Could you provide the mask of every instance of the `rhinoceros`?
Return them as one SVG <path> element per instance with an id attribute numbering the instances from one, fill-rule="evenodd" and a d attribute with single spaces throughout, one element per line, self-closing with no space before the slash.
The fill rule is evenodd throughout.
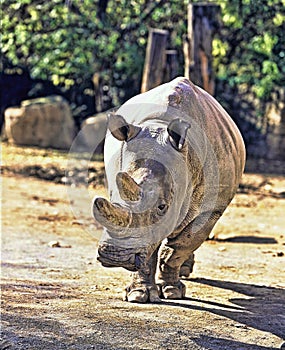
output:
<path id="1" fill-rule="evenodd" d="M 125 290 L 124 299 L 130 302 L 159 302 L 162 298 L 177 299 L 185 297 L 185 286 L 179 279 L 183 276 L 188 277 L 192 271 L 194 260 L 194 252 L 207 238 L 236 193 L 244 169 L 245 159 L 245 149 L 243 140 L 237 126 L 218 102 L 209 94 L 185 78 L 180 77 L 130 99 L 117 110 L 108 116 L 108 131 L 106 136 L 104 158 L 109 199 L 94 197 L 92 208 L 95 219 L 105 228 L 98 249 L 98 259 L 104 267 L 122 267 L 132 271 L 132 282 Z"/>

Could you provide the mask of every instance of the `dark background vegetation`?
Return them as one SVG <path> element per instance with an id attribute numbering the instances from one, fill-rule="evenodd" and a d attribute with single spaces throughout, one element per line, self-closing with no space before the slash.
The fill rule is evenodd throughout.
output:
<path id="1" fill-rule="evenodd" d="M 1 116 L 8 106 L 19 104 L 23 99 L 44 96 L 56 93 L 65 96 L 71 105 L 78 126 L 82 120 L 98 111 L 95 101 L 95 94 L 103 93 L 103 110 L 117 106 L 136 94 L 140 92 L 141 80 L 149 27 L 168 29 L 170 33 L 169 48 L 178 50 L 179 74 L 183 75 L 183 38 L 187 31 L 187 10 L 188 0 L 49 0 L 3 0 L 1 4 L 2 11 L 1 80 Z M 239 111 L 248 109 L 254 119 L 262 119 L 265 105 L 280 88 L 285 86 L 285 0 L 215 0 L 221 7 L 221 29 L 213 43 L 214 66 L 217 75 L 216 96 L 239 124 L 243 115 Z M 93 85 L 94 79 L 100 82 L 100 86 Z"/>

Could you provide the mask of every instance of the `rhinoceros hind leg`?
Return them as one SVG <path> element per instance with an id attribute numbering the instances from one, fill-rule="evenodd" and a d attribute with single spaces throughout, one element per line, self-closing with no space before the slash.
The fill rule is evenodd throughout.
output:
<path id="1" fill-rule="evenodd" d="M 135 288 L 130 287 L 125 288 L 125 294 L 123 298 L 126 301 L 136 303 L 145 303 L 149 302 L 154 303 L 158 303 L 162 301 L 159 297 L 158 290 L 156 286 L 143 286 Z"/>
<path id="2" fill-rule="evenodd" d="M 194 257 L 194 253 L 192 253 L 189 257 L 182 265 L 180 269 L 180 274 L 179 272 L 180 277 L 189 277 L 190 275 L 193 271 L 193 267 L 195 262 Z"/>
<path id="3" fill-rule="evenodd" d="M 163 284 L 163 283 L 158 285 L 160 290 L 160 297 L 166 299 L 183 299 L 185 296 L 186 292 L 186 288 L 184 284 L 180 281 L 178 283 L 172 284 Z"/>

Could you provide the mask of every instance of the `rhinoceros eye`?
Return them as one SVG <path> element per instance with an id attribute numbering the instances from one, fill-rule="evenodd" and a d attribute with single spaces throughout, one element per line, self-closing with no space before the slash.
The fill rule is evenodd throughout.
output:
<path id="1" fill-rule="evenodd" d="M 163 215 L 166 213 L 168 206 L 167 208 L 167 204 L 163 203 L 160 203 L 157 207 L 158 216 L 159 215 Z"/>

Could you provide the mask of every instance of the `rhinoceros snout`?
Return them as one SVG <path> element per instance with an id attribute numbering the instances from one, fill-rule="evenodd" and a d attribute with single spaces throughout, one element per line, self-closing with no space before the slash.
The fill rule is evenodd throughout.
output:
<path id="1" fill-rule="evenodd" d="M 131 271 L 137 271 L 144 263 L 146 252 L 132 249 L 124 248 L 117 247 L 109 244 L 103 244 L 99 246 L 97 259 L 103 266 L 108 267 L 122 267 L 127 269 Z"/>

